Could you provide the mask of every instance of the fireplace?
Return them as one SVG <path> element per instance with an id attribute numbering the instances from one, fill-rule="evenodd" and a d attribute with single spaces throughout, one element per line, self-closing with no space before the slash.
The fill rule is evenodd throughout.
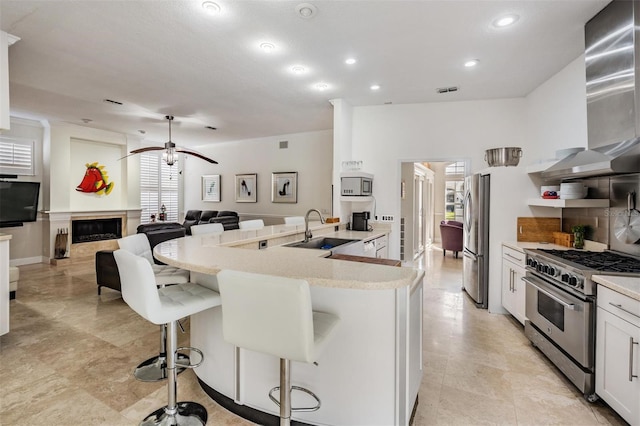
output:
<path id="1" fill-rule="evenodd" d="M 104 218 L 106 219 L 72 220 L 72 244 L 108 240 L 122 238 L 122 218 Z"/>

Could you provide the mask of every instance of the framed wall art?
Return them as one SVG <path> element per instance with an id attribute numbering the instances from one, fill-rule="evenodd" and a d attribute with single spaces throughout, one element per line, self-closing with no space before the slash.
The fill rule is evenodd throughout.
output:
<path id="1" fill-rule="evenodd" d="M 274 172 L 272 175 L 272 203 L 297 203 L 297 172 Z"/>
<path id="2" fill-rule="evenodd" d="M 236 180 L 235 186 L 236 190 L 235 202 L 257 202 L 257 174 L 238 174 L 235 176 Z"/>
<path id="3" fill-rule="evenodd" d="M 202 175 L 202 200 L 212 202 L 221 202 L 221 189 L 220 183 L 221 179 L 220 175 Z"/>

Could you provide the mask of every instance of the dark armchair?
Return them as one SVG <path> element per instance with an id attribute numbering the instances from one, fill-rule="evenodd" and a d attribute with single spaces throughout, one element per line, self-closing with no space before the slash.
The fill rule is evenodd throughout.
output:
<path id="1" fill-rule="evenodd" d="M 440 229 L 442 242 L 443 256 L 445 256 L 447 250 L 454 252 L 455 258 L 458 258 L 458 252 L 463 251 L 463 225 L 461 222 L 453 221 L 441 221 L 440 225 Z"/>

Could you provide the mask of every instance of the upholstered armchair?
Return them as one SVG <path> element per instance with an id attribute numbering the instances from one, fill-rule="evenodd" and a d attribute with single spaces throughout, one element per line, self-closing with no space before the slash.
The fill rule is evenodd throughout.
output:
<path id="1" fill-rule="evenodd" d="M 463 225 L 461 222 L 453 221 L 441 221 L 440 225 L 440 229 L 442 242 L 443 256 L 445 256 L 448 249 L 454 253 L 455 258 L 458 258 L 458 252 L 463 251 Z"/>

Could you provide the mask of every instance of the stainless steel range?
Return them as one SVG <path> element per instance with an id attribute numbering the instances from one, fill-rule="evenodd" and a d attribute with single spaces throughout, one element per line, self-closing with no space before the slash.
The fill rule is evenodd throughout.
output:
<path id="1" fill-rule="evenodd" d="M 527 273 L 523 279 L 526 283 L 526 309 L 525 334 L 581 391 L 589 401 L 597 400 L 595 393 L 595 340 L 596 286 L 591 277 L 596 274 L 617 275 L 640 275 L 640 259 L 609 251 L 595 252 L 576 250 L 559 250 L 527 249 Z"/>

